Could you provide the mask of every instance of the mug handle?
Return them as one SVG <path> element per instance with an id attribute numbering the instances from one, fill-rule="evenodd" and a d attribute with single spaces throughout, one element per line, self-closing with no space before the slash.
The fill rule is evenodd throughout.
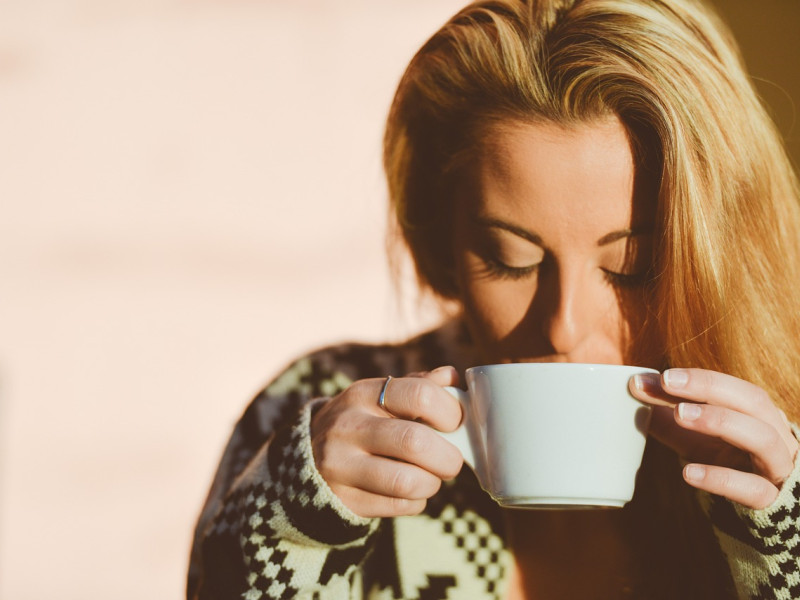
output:
<path id="1" fill-rule="evenodd" d="M 443 388 L 460 402 L 463 416 L 462 422 L 456 430 L 452 432 L 443 432 L 436 430 L 439 434 L 458 448 L 462 455 L 466 464 L 475 472 L 475 460 L 468 429 L 469 411 L 469 393 L 459 388 L 451 386 L 447 386 Z"/>

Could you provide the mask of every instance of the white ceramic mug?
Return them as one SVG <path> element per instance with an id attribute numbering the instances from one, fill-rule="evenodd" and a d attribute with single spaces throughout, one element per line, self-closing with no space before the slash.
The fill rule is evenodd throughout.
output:
<path id="1" fill-rule="evenodd" d="M 515 363 L 472 367 L 466 371 L 467 391 L 451 387 L 445 388 L 461 402 L 464 413 L 463 423 L 457 431 L 443 435 L 460 449 L 467 464 L 474 470 L 482 487 L 501 505 L 532 508 L 567 508 L 620 507 L 632 499 L 636 475 L 642 459 L 651 409 L 633 398 L 628 391 L 628 381 L 635 373 L 658 373 L 643 367 L 565 363 Z"/>

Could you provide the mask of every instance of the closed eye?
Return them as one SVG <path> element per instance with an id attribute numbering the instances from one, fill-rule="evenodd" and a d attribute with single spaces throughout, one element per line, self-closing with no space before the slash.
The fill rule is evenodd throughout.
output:
<path id="1" fill-rule="evenodd" d="M 511 281 L 521 280 L 538 271 L 539 263 L 523 267 L 512 267 L 490 258 L 484 257 L 483 261 L 489 274 L 499 279 L 513 280 Z"/>
<path id="2" fill-rule="evenodd" d="M 648 272 L 627 274 L 629 273 L 620 273 L 605 269 L 600 269 L 602 270 L 607 281 L 614 286 L 622 288 L 632 288 L 639 287 L 645 284 L 648 278 Z"/>

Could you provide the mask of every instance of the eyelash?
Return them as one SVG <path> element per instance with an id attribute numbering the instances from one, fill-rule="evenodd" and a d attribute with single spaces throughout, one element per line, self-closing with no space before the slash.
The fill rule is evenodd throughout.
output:
<path id="1" fill-rule="evenodd" d="M 493 259 L 489 258 L 484 258 L 484 262 L 490 275 L 494 276 L 500 279 L 510 280 L 514 281 L 523 279 L 533 273 L 539 270 L 539 263 L 525 267 L 511 267 Z"/>
<path id="2" fill-rule="evenodd" d="M 490 258 L 484 258 L 484 262 L 489 273 L 497 278 L 515 281 L 520 280 L 538 271 L 540 264 L 536 264 L 526 267 L 511 267 Z M 647 280 L 647 273 L 626 274 L 614 272 L 606 269 L 602 269 L 605 279 L 611 284 L 617 287 L 624 288 L 633 288 L 641 286 Z"/>
<path id="3" fill-rule="evenodd" d="M 624 274 L 602 269 L 606 280 L 613 285 L 622 288 L 634 288 L 639 287 L 647 281 L 647 273 Z"/>

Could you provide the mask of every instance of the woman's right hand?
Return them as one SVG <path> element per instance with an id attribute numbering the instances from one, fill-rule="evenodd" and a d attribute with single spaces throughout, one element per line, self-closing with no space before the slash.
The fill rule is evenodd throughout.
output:
<path id="1" fill-rule="evenodd" d="M 384 397 L 384 410 L 377 405 L 386 378 L 357 381 L 318 410 L 311 423 L 311 442 L 317 468 L 332 490 L 351 511 L 363 517 L 389 517 L 418 514 L 423 510 L 428 499 L 438 491 L 442 481 L 455 477 L 461 469 L 463 459 L 458 449 L 430 427 L 446 432 L 454 431 L 461 422 L 461 409 L 457 400 L 442 387 L 457 384 L 458 376 L 454 367 L 441 367 L 430 372 L 391 379 Z"/>

